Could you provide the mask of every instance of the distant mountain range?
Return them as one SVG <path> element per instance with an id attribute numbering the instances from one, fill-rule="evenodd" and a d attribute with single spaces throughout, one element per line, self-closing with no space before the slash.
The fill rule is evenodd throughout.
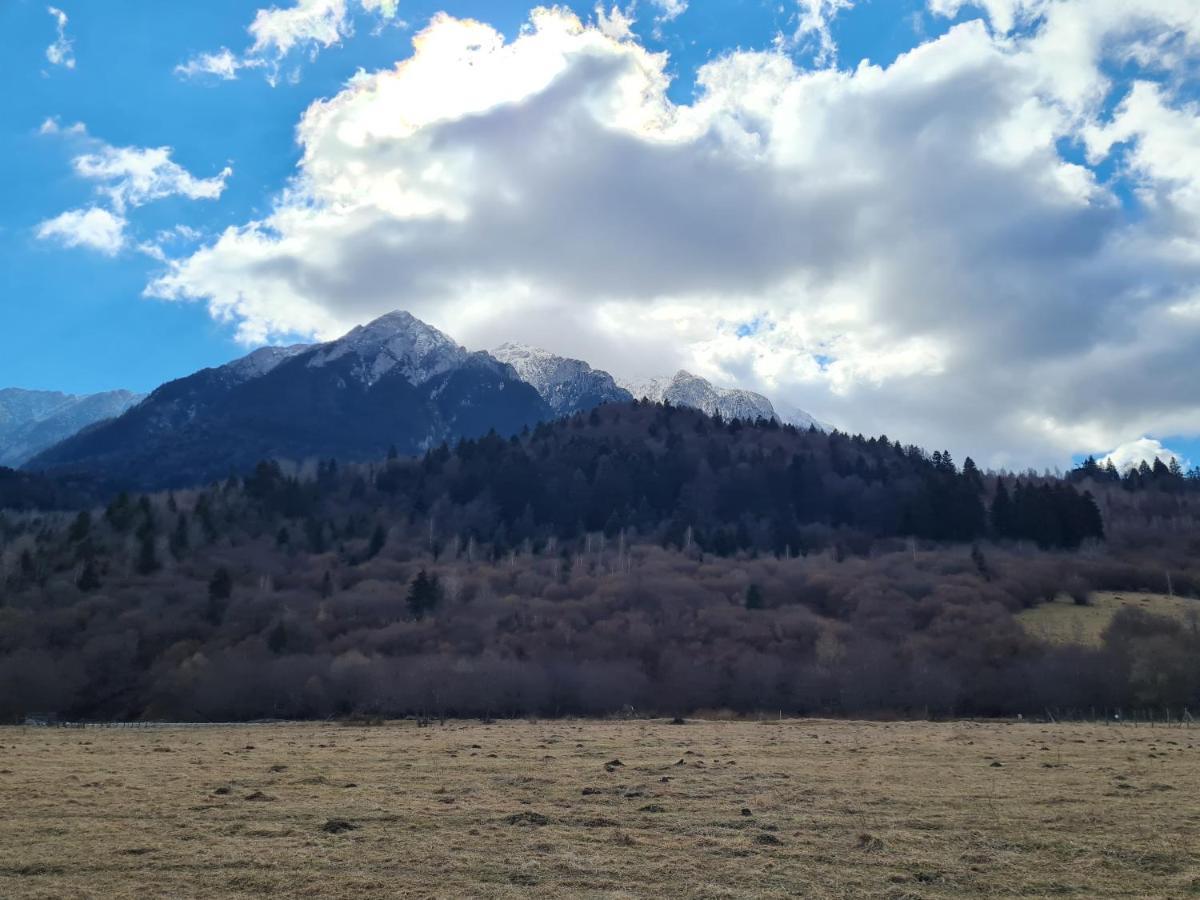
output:
<path id="1" fill-rule="evenodd" d="M 115 394 L 106 412 L 67 427 L 39 444 L 27 437 L 17 447 L 0 430 L 0 453 L 7 452 L 31 470 L 93 474 L 112 483 L 144 489 L 200 484 L 247 469 L 263 458 L 309 459 L 316 457 L 366 460 L 389 453 L 416 454 L 445 441 L 482 435 L 491 429 L 507 435 L 542 421 L 592 409 L 601 404 L 642 398 L 696 408 L 728 418 L 773 418 L 802 427 L 823 427 L 804 412 L 781 417 L 767 398 L 748 391 L 718 388 L 687 372 L 639 384 L 618 384 L 611 375 L 580 361 L 508 343 L 490 353 L 467 351 L 446 335 L 405 312 L 393 312 L 328 343 L 263 348 L 233 362 L 167 383 L 144 398 L 118 391 L 125 405 L 118 408 Z M 32 421 L 34 413 L 10 414 L 12 421 Z"/>
<path id="2" fill-rule="evenodd" d="M 0 466 L 12 468 L 19 467 L 39 452 L 75 434 L 84 428 L 97 422 L 118 416 L 142 400 L 144 396 L 122 390 L 86 395 L 74 395 L 55 392 L 11 388 L 0 390 Z"/>

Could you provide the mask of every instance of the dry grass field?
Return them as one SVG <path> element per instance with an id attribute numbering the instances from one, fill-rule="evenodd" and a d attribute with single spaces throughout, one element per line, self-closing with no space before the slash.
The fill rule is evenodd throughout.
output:
<path id="1" fill-rule="evenodd" d="M 314 898 L 423 897 L 1107 897 L 1183 897 L 1200 895 L 1200 729 L 989 723 L 876 723 L 819 721 L 565 721 L 459 722 L 419 729 L 412 721 L 372 727 L 308 724 L 152 729 L 0 729 L 0 896 L 5 898 L 299 896 Z"/>
<path id="2" fill-rule="evenodd" d="M 1119 609 L 1130 607 L 1138 608 L 1147 612 L 1188 622 L 1190 617 L 1200 616 L 1200 601 L 1188 598 L 1173 597 L 1161 594 L 1098 592 L 1092 595 L 1090 606 L 1076 606 L 1069 597 L 1062 597 L 1052 603 L 1044 604 L 1019 613 L 1017 618 L 1030 634 L 1057 644 L 1071 643 L 1098 646 L 1102 643 L 1102 633 Z"/>

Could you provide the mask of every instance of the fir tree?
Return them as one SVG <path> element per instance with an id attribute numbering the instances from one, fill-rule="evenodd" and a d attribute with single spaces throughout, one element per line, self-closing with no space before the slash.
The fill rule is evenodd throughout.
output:
<path id="1" fill-rule="evenodd" d="M 1009 493 L 1003 479 L 997 478 L 996 489 L 991 509 L 991 524 L 993 534 L 998 538 L 1013 538 L 1013 514 L 1012 505 Z"/>
<path id="2" fill-rule="evenodd" d="M 156 539 L 152 531 L 145 531 L 141 538 L 136 565 L 137 572 L 142 575 L 149 575 L 159 570 L 162 567 L 157 554 Z"/>
<path id="3" fill-rule="evenodd" d="M 406 600 L 406 605 L 414 618 L 419 619 L 432 612 L 437 605 L 441 598 L 441 589 L 437 576 L 429 576 L 423 568 L 411 584 Z"/>
<path id="4" fill-rule="evenodd" d="M 90 535 L 92 523 L 91 513 L 85 510 L 78 513 L 70 528 L 68 536 L 70 541 L 74 543 L 78 543 L 86 539 Z"/>
<path id="5" fill-rule="evenodd" d="M 367 559 L 372 559 L 380 553 L 386 544 L 387 538 L 387 532 L 382 524 L 378 524 L 374 530 L 370 539 L 367 550 Z"/>
<path id="6" fill-rule="evenodd" d="M 745 608 L 748 610 L 760 610 L 765 608 L 765 599 L 761 587 L 756 584 L 751 584 L 747 590 L 745 600 Z"/>
<path id="7" fill-rule="evenodd" d="M 287 629 L 283 621 L 279 620 L 268 636 L 267 644 L 272 653 L 277 655 L 281 653 L 286 647 L 288 639 Z"/>
<path id="8" fill-rule="evenodd" d="M 180 512 L 176 522 L 176 526 L 169 539 L 169 549 L 172 555 L 176 560 L 180 560 L 185 556 L 190 545 L 190 536 L 187 515 Z"/>
<path id="9" fill-rule="evenodd" d="M 83 569 L 77 582 L 77 587 L 84 592 L 90 592 L 99 589 L 101 585 L 100 579 L 93 560 L 88 560 L 85 564 Z"/>
<path id="10" fill-rule="evenodd" d="M 230 572 L 226 568 L 222 567 L 216 570 L 209 582 L 208 593 L 210 599 L 223 601 L 228 600 L 232 596 L 233 584 Z"/>

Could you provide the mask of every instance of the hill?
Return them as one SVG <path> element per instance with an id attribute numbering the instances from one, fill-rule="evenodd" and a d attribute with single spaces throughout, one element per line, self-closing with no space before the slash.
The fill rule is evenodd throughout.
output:
<path id="1" fill-rule="evenodd" d="M 1056 646 L 1030 637 L 1015 615 L 1057 597 L 1152 584 L 1170 570 L 1177 593 L 1200 594 L 1194 533 L 1176 524 L 1195 513 L 1197 493 L 1093 485 L 1014 477 L 984 479 L 971 465 L 878 439 L 804 431 L 772 421 L 728 422 L 691 410 L 635 403 L 606 406 L 505 439 L 495 434 L 435 447 L 419 458 L 289 466 L 263 461 L 250 474 L 175 493 L 118 496 L 105 507 L 80 513 L 0 515 L 0 718 L 53 709 L 77 716 L 230 719 L 364 712 L 393 715 L 435 709 L 459 715 L 606 713 L 629 705 L 671 714 L 700 707 L 851 713 L 1011 715 L 1062 705 L 1195 707 L 1200 695 L 1200 636 L 1178 621 L 1132 612 L 1117 616 L 1099 648 Z M 1177 518 L 1161 514 L 1169 498 Z"/>

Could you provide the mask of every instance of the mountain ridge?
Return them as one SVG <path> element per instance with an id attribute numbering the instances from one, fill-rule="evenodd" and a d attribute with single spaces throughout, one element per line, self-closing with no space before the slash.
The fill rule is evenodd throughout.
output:
<path id="1" fill-rule="evenodd" d="M 360 461 L 393 452 L 418 454 L 443 441 L 479 436 L 492 429 L 507 435 L 540 422 L 642 397 L 693 408 L 728 419 L 765 419 L 827 430 L 804 412 L 785 418 L 763 395 L 736 388 L 720 388 L 688 372 L 630 387 L 586 362 L 522 344 L 506 343 L 490 352 L 468 350 L 446 334 L 405 311 L 393 311 L 326 342 L 260 348 L 230 362 L 167 382 L 115 419 L 93 423 L 25 460 L 26 469 L 94 473 L 140 488 L 180 486 L 214 480 L 268 458 L 309 459 L 331 456 Z"/>
<path id="2" fill-rule="evenodd" d="M 0 389 L 0 466 L 18 467 L 45 449 L 97 422 L 117 416 L 144 399 L 145 395 L 123 390 L 108 391 L 91 394 L 71 394 L 53 391 L 41 391 L 18 388 Z"/>
<path id="3" fill-rule="evenodd" d="M 32 458 L 25 468 L 53 471 L 91 471 L 119 483 L 140 488 L 172 487 L 203 483 L 251 467 L 264 458 L 379 458 L 392 451 L 414 455 L 445 440 L 482 435 L 491 429 L 510 434 L 553 416 L 534 388 L 521 381 L 513 369 L 486 354 L 468 352 L 439 331 L 405 313 L 387 315 L 330 342 L 254 352 L 223 366 L 206 369 L 161 385 L 138 406 L 116 420 L 91 427 Z"/>

